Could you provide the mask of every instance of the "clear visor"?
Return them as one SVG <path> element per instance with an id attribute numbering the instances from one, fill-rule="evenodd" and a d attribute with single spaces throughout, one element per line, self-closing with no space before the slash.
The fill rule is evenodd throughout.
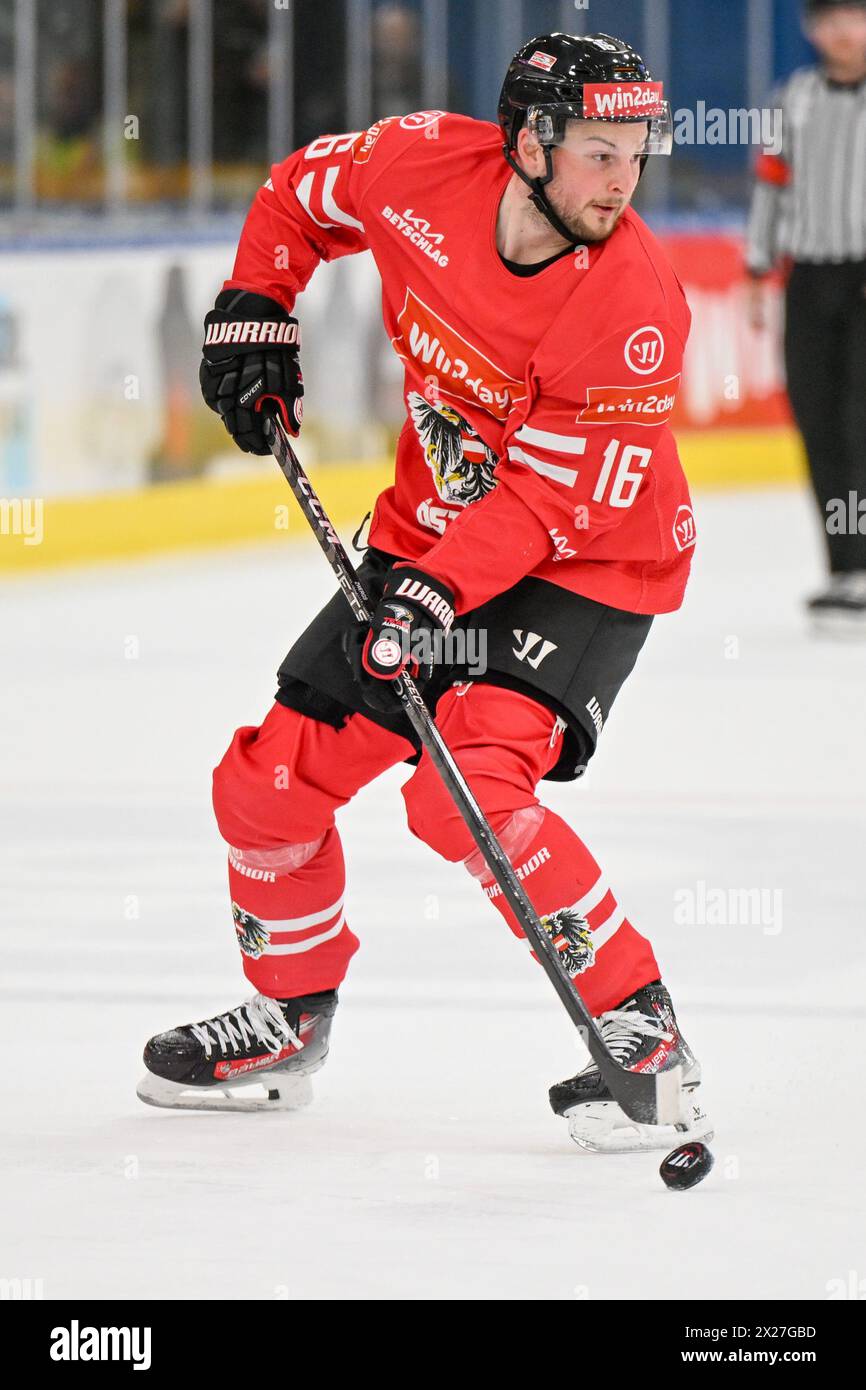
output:
<path id="1" fill-rule="evenodd" d="M 527 111 L 527 127 L 541 145 L 558 145 L 564 142 L 568 120 L 587 120 L 581 109 L 565 104 L 551 105 L 531 105 Z M 669 101 L 663 100 L 660 113 L 639 121 L 634 118 L 622 118 L 604 123 L 625 124 L 641 123 L 648 126 L 648 133 L 643 151 L 645 155 L 653 154 L 670 155 L 673 147 L 673 121 Z"/>

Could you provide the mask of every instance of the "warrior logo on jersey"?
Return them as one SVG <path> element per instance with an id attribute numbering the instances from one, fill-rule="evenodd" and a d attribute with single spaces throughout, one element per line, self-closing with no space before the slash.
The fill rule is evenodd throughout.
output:
<path id="1" fill-rule="evenodd" d="M 495 485 L 493 473 L 497 460 L 495 453 L 482 440 L 455 408 L 439 400 L 429 401 L 417 392 L 411 392 L 407 398 L 412 420 L 428 465 L 431 470 L 438 495 L 443 501 L 465 505 L 477 500 L 492 490 Z"/>
<path id="2" fill-rule="evenodd" d="M 541 922 L 558 952 L 567 975 L 572 979 L 594 965 L 595 951 L 591 930 L 585 918 L 573 906 L 556 910 L 541 917 Z"/>
<path id="3" fill-rule="evenodd" d="M 677 549 L 681 552 L 695 545 L 696 541 L 696 528 L 694 516 L 691 507 L 687 505 L 681 505 L 677 511 L 673 528 L 673 536 Z"/>
<path id="4" fill-rule="evenodd" d="M 444 110 L 432 109 L 414 112 L 403 116 L 400 122 L 400 128 L 410 130 L 425 129 L 434 125 L 447 114 Z"/>
<path id="5" fill-rule="evenodd" d="M 232 901 L 232 912 L 239 945 L 242 952 L 253 960 L 261 957 L 270 939 L 268 931 L 264 924 L 257 918 L 243 909 L 236 903 Z"/>
<path id="6" fill-rule="evenodd" d="M 647 325 L 632 333 L 625 345 L 624 355 L 626 363 L 631 370 L 640 375 L 650 375 L 660 368 L 665 352 L 665 342 L 661 331 L 653 325 Z"/>

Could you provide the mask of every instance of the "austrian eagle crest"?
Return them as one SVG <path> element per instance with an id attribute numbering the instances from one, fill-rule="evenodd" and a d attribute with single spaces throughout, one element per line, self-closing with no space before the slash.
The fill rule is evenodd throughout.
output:
<path id="1" fill-rule="evenodd" d="M 542 916 L 541 923 L 547 932 L 559 954 L 567 975 L 572 979 L 592 966 L 595 958 L 595 950 L 591 930 L 585 918 L 572 907 L 566 907 Z"/>
<path id="2" fill-rule="evenodd" d="M 232 902 L 232 912 L 239 945 L 242 952 L 253 960 L 261 957 L 270 939 L 268 931 L 264 924 L 252 914 L 247 912 L 234 902 Z"/>
<path id="3" fill-rule="evenodd" d="M 429 401 L 419 393 L 413 391 L 407 398 L 413 424 L 432 473 L 438 495 L 443 501 L 465 505 L 481 498 L 496 485 L 493 473 L 497 460 L 496 454 L 483 442 L 469 423 L 454 407 L 439 400 Z"/>

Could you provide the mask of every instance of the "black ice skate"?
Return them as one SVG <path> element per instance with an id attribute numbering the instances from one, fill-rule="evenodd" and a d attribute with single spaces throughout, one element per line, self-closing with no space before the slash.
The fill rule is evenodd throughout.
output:
<path id="1" fill-rule="evenodd" d="M 618 1062 L 634 1071 L 654 1073 L 682 1065 L 683 1119 L 681 1126 L 640 1124 L 628 1118 L 615 1102 L 594 1061 L 572 1078 L 551 1087 L 549 1095 L 553 1112 L 568 1119 L 571 1136 L 580 1147 L 595 1152 L 614 1153 L 660 1149 L 665 1150 L 690 1140 L 710 1140 L 714 1131 L 700 1103 L 700 1067 L 679 1030 L 668 991 L 659 980 L 645 986 L 615 1008 L 600 1015 L 596 1021 L 608 1047 Z"/>
<path id="2" fill-rule="evenodd" d="M 175 1028 L 150 1038 L 143 1053 L 147 1072 L 137 1088 L 137 1096 L 147 1104 L 169 1108 L 245 1111 L 300 1108 L 312 1099 L 311 1074 L 321 1068 L 327 1056 L 331 1021 L 337 1005 L 336 990 L 280 1001 L 259 994 L 234 1009 L 204 1021 Z M 261 1087 L 264 1095 L 249 1094 L 253 1087 Z"/>
<path id="3" fill-rule="evenodd" d="M 836 636 L 866 636 L 866 571 L 862 570 L 833 575 L 826 590 L 809 599 L 806 606 L 814 628 L 818 632 Z"/>

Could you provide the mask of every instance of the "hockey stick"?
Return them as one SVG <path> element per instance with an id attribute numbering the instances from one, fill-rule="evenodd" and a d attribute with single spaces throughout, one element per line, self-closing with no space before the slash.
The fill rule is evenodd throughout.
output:
<path id="1" fill-rule="evenodd" d="M 511 864 L 435 724 L 414 681 L 406 673 L 392 683 L 410 723 L 445 784 L 488 867 L 525 934 L 534 945 L 540 962 L 572 1021 L 578 1028 L 613 1097 L 630 1120 L 648 1124 L 681 1124 L 681 1066 L 655 1074 L 635 1073 L 620 1065 L 610 1053 L 595 1022 L 562 967 L 557 950 L 538 917 Z M 371 617 L 367 596 L 345 549 L 293 449 L 281 420 L 269 413 L 264 424 L 266 440 L 330 564 L 358 623 L 368 624 Z"/>

